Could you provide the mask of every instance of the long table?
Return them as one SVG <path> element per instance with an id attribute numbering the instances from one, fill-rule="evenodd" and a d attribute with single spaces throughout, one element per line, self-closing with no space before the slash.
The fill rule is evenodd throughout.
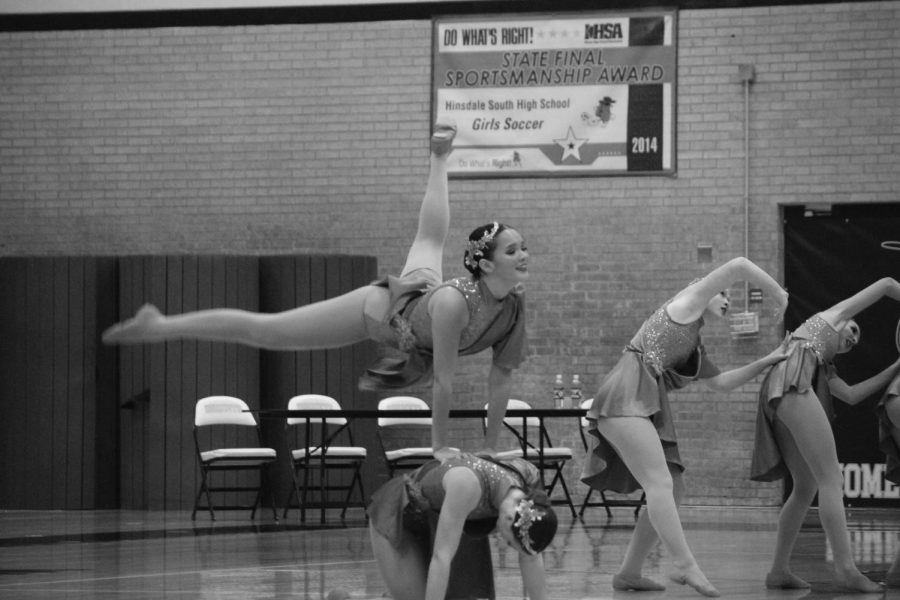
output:
<path id="1" fill-rule="evenodd" d="M 326 418 L 344 418 L 349 422 L 360 419 L 395 418 L 420 418 L 431 415 L 431 410 L 381 410 L 377 409 L 343 409 L 339 410 L 323 409 L 253 409 L 249 411 L 257 414 L 262 418 L 278 419 L 299 418 L 305 419 L 308 429 L 312 421 L 319 420 L 324 434 L 327 428 Z M 581 418 L 588 412 L 583 408 L 571 408 L 549 409 L 534 408 L 532 409 L 510 409 L 505 412 L 505 419 L 521 418 L 523 427 L 517 436 L 524 445 L 528 444 L 527 438 L 528 428 L 524 426 L 528 418 L 538 418 L 541 428 L 546 418 Z M 487 417 L 487 409 L 451 409 L 448 416 L 452 419 L 483 419 Z M 537 448 L 543 447 L 543 439 L 540 439 Z M 306 429 L 307 439 L 312 430 Z"/>
<path id="2" fill-rule="evenodd" d="M 345 418 L 348 426 L 355 420 L 386 418 L 419 418 L 431 416 L 431 410 L 401 410 L 355 409 L 336 410 L 328 409 L 254 409 L 250 411 L 265 419 L 280 419 L 297 418 L 305 420 L 305 440 L 311 440 L 313 422 L 319 420 L 321 429 L 320 445 L 313 448 L 312 453 L 319 452 L 320 468 L 325 469 L 327 447 L 324 442 L 329 439 L 326 418 Z M 588 411 L 583 408 L 533 408 L 531 409 L 508 409 L 504 416 L 504 425 L 518 438 L 523 452 L 530 448 L 537 453 L 536 461 L 542 469 L 545 463 L 545 436 L 540 433 L 545 432 L 545 419 L 572 418 L 581 419 Z M 452 419 L 486 419 L 487 409 L 451 409 L 448 416 Z M 526 423 L 528 418 L 537 418 L 539 422 L 538 427 L 537 444 L 528 442 L 528 429 Z M 514 428 L 509 421 L 522 418 L 522 428 Z"/>

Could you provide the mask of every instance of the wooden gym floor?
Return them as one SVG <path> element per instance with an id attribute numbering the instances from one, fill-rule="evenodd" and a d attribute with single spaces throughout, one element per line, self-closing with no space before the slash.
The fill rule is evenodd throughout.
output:
<path id="1" fill-rule="evenodd" d="M 0 511 L 0 600 L 86 599 L 323 599 L 333 588 L 346 588 L 354 599 L 380 599 L 385 593 L 369 545 L 362 509 L 352 509 L 344 523 L 335 516 L 321 526 L 316 512 L 303 527 L 295 510 L 277 524 L 265 509 L 252 522 L 246 512 L 219 513 L 216 523 L 203 513 L 192 523 L 189 511 L 148 512 L 134 511 Z M 883 595 L 845 595 L 830 584 L 828 547 L 814 510 L 807 518 L 796 548 L 793 569 L 814 586 L 808 591 L 767 591 L 763 584 L 774 541 L 776 508 L 683 508 L 685 531 L 701 566 L 726 599 L 749 600 L 877 598 Z M 627 543 L 633 523 L 632 509 L 617 508 L 609 520 L 602 509 L 593 508 L 579 521 L 560 510 L 560 529 L 552 546 L 544 553 L 549 591 L 553 600 L 602 599 L 654 600 L 701 597 L 690 589 L 669 582 L 664 593 L 615 592 L 609 584 Z M 878 509 L 852 509 L 848 515 L 858 565 L 870 577 L 879 581 L 900 545 L 900 513 Z M 520 599 L 523 595 L 514 552 L 494 546 L 498 599 Z M 651 556 L 645 573 L 664 583 L 669 564 L 661 547 Z M 884 597 L 900 599 L 900 590 L 889 590 Z"/>

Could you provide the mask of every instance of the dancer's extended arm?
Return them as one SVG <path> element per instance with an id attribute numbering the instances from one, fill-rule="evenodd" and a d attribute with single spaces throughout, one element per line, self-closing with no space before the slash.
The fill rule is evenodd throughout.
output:
<path id="1" fill-rule="evenodd" d="M 852 385 L 848 384 L 840 377 L 834 377 L 828 380 L 829 389 L 832 394 L 847 404 L 854 405 L 883 389 L 900 371 L 900 357 L 895 362 L 877 374 L 863 381 Z"/>
<path id="2" fill-rule="evenodd" d="M 533 555 L 529 555 L 519 552 L 519 566 L 525 589 L 526 595 L 529 600 L 546 600 L 547 596 L 545 576 L 543 559 L 541 554 Z"/>
<path id="3" fill-rule="evenodd" d="M 428 570 L 425 600 L 444 600 L 448 584 L 452 560 L 458 548 L 466 518 L 477 505 L 481 495 L 481 488 L 477 476 L 470 469 L 463 467 L 455 467 L 447 471 L 443 478 L 445 497 L 441 508 L 435 535 L 434 546 Z"/>
<path id="4" fill-rule="evenodd" d="M 444 287 L 434 293 L 428 307 L 432 316 L 433 360 L 434 374 L 432 396 L 432 449 L 437 451 L 448 446 L 446 436 L 449 425 L 449 412 L 453 397 L 453 383 L 458 361 L 458 352 L 461 333 L 468 321 L 468 310 L 464 297 L 453 287 Z"/>
<path id="5" fill-rule="evenodd" d="M 790 340 L 789 333 L 779 346 L 767 355 L 742 367 L 722 372 L 711 378 L 703 380 L 708 387 L 717 391 L 730 391 L 754 378 L 770 366 L 788 358 L 787 348 Z"/>
<path id="6" fill-rule="evenodd" d="M 716 268 L 700 280 L 690 285 L 680 292 L 667 307 L 669 314 L 676 322 L 685 323 L 692 322 L 701 316 L 711 298 L 729 287 L 737 281 L 748 281 L 757 285 L 776 302 L 776 318 L 780 319 L 787 307 L 788 294 L 769 274 L 745 257 L 737 257 Z"/>
<path id="7" fill-rule="evenodd" d="M 492 362 L 488 383 L 488 407 L 487 424 L 483 447 L 484 451 L 495 451 L 510 394 L 512 370 L 500 366 Z"/>
<path id="8" fill-rule="evenodd" d="M 842 329 L 850 319 L 885 296 L 900 301 L 900 283 L 890 277 L 885 277 L 877 281 L 850 297 L 821 312 L 821 316 L 837 330 Z"/>

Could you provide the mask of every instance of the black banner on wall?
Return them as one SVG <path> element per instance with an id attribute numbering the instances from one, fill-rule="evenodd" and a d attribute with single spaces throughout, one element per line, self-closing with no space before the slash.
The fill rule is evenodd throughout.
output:
<path id="1" fill-rule="evenodd" d="M 828 210 L 820 211 L 797 207 L 785 207 L 785 283 L 790 295 L 789 307 L 785 317 L 785 326 L 792 331 L 812 315 L 852 295 L 882 277 L 889 276 L 900 280 L 900 203 L 860 205 L 834 205 Z M 900 487 L 884 479 L 884 457 L 877 447 L 877 424 L 873 408 L 880 397 L 880 392 L 853 407 L 835 400 L 836 415 L 833 424 L 839 460 L 843 471 L 845 504 L 855 506 L 900 506 Z M 851 352 L 837 356 L 835 362 L 839 375 L 850 385 L 874 375 L 894 361 L 898 353 L 895 338 L 900 309 L 900 302 L 884 298 L 855 317 L 861 328 L 861 342 Z"/>

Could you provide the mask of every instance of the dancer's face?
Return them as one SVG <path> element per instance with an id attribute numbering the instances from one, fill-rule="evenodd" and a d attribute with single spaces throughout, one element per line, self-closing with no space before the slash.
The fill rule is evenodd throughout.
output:
<path id="1" fill-rule="evenodd" d="M 520 490 L 513 489 L 502 504 L 499 510 L 499 514 L 497 522 L 497 531 L 505 542 L 511 547 L 521 553 L 525 552 L 512 529 L 516 514 L 516 504 L 523 495 Z"/>
<path id="2" fill-rule="evenodd" d="M 511 287 L 526 280 L 529 276 L 528 269 L 528 263 L 529 255 L 523 238 L 515 229 L 505 229 L 496 238 L 494 251 L 491 259 L 483 259 L 482 269 L 485 274 L 492 277 L 502 279 L 509 283 Z"/>
<path id="3" fill-rule="evenodd" d="M 840 332 L 838 353 L 840 354 L 848 352 L 860 342 L 861 332 L 859 325 L 854 320 L 850 320 Z"/>
<path id="4" fill-rule="evenodd" d="M 705 310 L 705 314 L 717 318 L 722 318 L 727 315 L 728 310 L 730 306 L 730 297 L 729 292 L 726 290 L 717 294 L 709 300 L 708 304 Z"/>

